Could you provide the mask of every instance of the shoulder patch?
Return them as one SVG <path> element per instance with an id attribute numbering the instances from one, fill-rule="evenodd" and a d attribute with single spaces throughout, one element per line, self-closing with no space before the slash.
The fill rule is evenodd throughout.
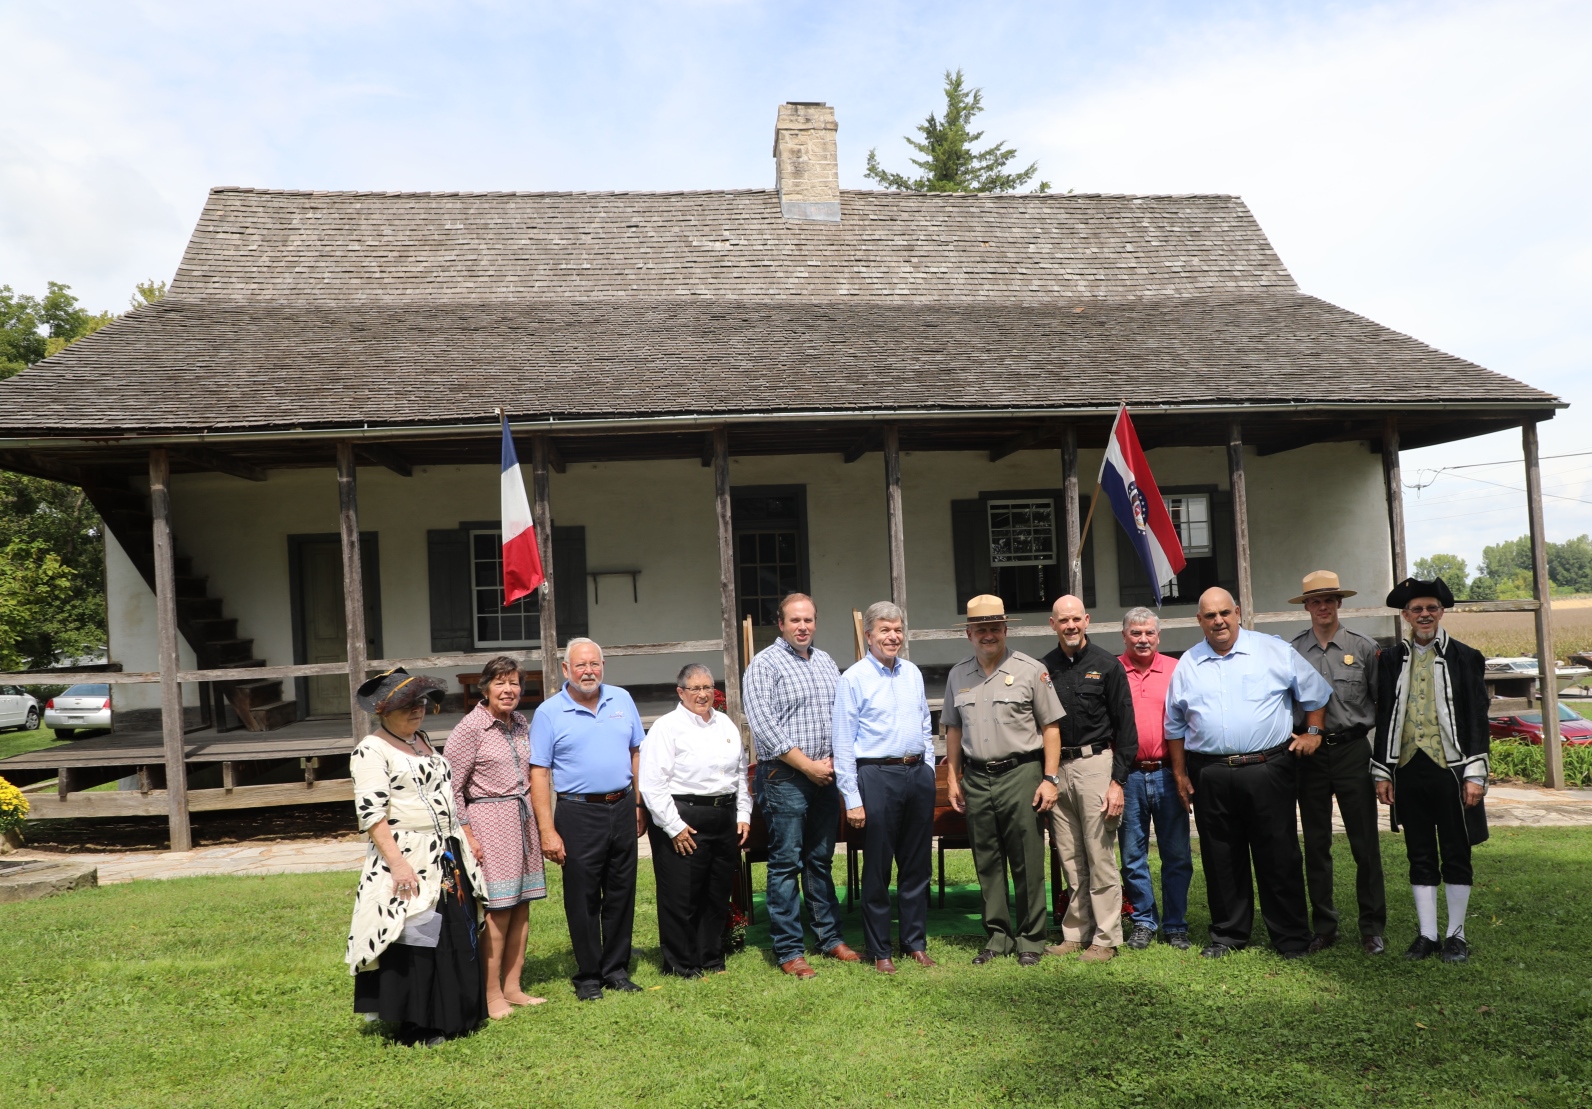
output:
<path id="1" fill-rule="evenodd" d="M 1048 685 L 1052 681 L 1048 668 L 1040 671 L 1040 680 Z"/>

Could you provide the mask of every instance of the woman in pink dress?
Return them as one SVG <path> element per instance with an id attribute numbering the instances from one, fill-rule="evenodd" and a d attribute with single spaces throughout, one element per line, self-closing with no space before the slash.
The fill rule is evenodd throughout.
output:
<path id="1" fill-rule="evenodd" d="M 482 940 L 488 1015 L 495 1020 L 509 1015 L 515 1006 L 542 1004 L 545 998 L 527 996 L 520 983 L 527 943 L 529 902 L 546 897 L 545 875 L 538 830 L 528 799 L 529 724 L 516 709 L 521 695 L 520 668 L 515 659 L 502 655 L 485 664 L 479 681 L 483 699 L 451 732 L 444 753 L 451 768 L 457 813 L 486 881 L 481 896 L 488 915 Z"/>

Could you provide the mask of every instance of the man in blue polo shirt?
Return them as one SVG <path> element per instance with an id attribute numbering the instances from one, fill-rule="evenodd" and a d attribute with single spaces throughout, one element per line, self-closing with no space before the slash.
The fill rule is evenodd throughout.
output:
<path id="1" fill-rule="evenodd" d="M 1200 596 L 1198 618 L 1205 639 L 1184 653 L 1173 672 L 1167 698 L 1164 733 L 1180 798 L 1196 817 L 1211 920 L 1210 941 L 1200 955 L 1214 959 L 1246 947 L 1252 934 L 1255 886 L 1273 948 L 1286 959 L 1304 956 L 1310 943 L 1301 854 L 1296 827 L 1298 757 L 1312 757 L 1320 743 L 1324 710 L 1333 688 L 1300 654 L 1279 638 L 1240 628 L 1240 608 L 1227 590 L 1213 587 Z M 1306 726 L 1300 734 L 1293 733 L 1296 706 Z"/>
<path id="2" fill-rule="evenodd" d="M 625 992 L 640 991 L 629 978 L 638 840 L 645 829 L 639 799 L 634 788 L 644 732 L 633 700 L 623 688 L 603 684 L 603 658 L 600 646 L 588 638 L 575 638 L 567 645 L 563 667 L 566 681 L 561 691 L 538 706 L 531 727 L 531 791 L 544 857 L 564 867 L 563 900 L 578 973 L 572 979 L 578 1000 L 600 1000 L 604 987 Z M 558 802 L 556 812 L 551 799 L 555 790 Z"/>

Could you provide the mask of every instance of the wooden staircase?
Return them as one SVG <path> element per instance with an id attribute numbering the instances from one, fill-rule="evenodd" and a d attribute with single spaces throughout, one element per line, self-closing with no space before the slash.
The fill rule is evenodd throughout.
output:
<path id="1" fill-rule="evenodd" d="M 224 616 L 223 599 L 209 596 L 207 578 L 194 572 L 190 557 L 174 557 L 178 629 L 194 651 L 199 669 L 232 669 L 265 667 L 266 661 L 254 656 L 252 639 L 239 636 L 236 618 Z M 229 730 L 228 707 L 245 730 L 261 732 L 277 729 L 297 720 L 297 701 L 285 698 L 282 679 L 261 679 L 207 683 L 212 693 L 208 706 L 218 731 Z M 147 496 L 124 484 L 84 486 L 86 495 L 153 591 L 154 587 L 153 520 Z"/>

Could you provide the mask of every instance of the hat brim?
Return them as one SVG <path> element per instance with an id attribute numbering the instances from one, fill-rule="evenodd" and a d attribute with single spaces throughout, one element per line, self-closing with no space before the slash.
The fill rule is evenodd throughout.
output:
<path id="1" fill-rule="evenodd" d="M 1357 591 L 1349 589 L 1326 589 L 1324 590 L 1313 590 L 1291 599 L 1288 603 L 1293 604 L 1302 604 L 1310 599 L 1324 597 L 1332 597 L 1345 598 L 1357 595 Z"/>
<path id="2" fill-rule="evenodd" d="M 950 625 L 954 628 L 966 628 L 988 623 L 1001 622 L 1011 624 L 1023 624 L 1022 618 L 1010 615 L 993 615 L 995 616 L 980 617 L 965 619 Z"/>
<path id="3" fill-rule="evenodd" d="M 446 685 L 437 679 L 422 675 L 410 676 L 391 691 L 373 696 L 360 698 L 361 706 L 367 711 L 377 715 L 381 715 L 404 710 L 423 700 L 435 701 L 440 707 L 446 692 Z"/>

